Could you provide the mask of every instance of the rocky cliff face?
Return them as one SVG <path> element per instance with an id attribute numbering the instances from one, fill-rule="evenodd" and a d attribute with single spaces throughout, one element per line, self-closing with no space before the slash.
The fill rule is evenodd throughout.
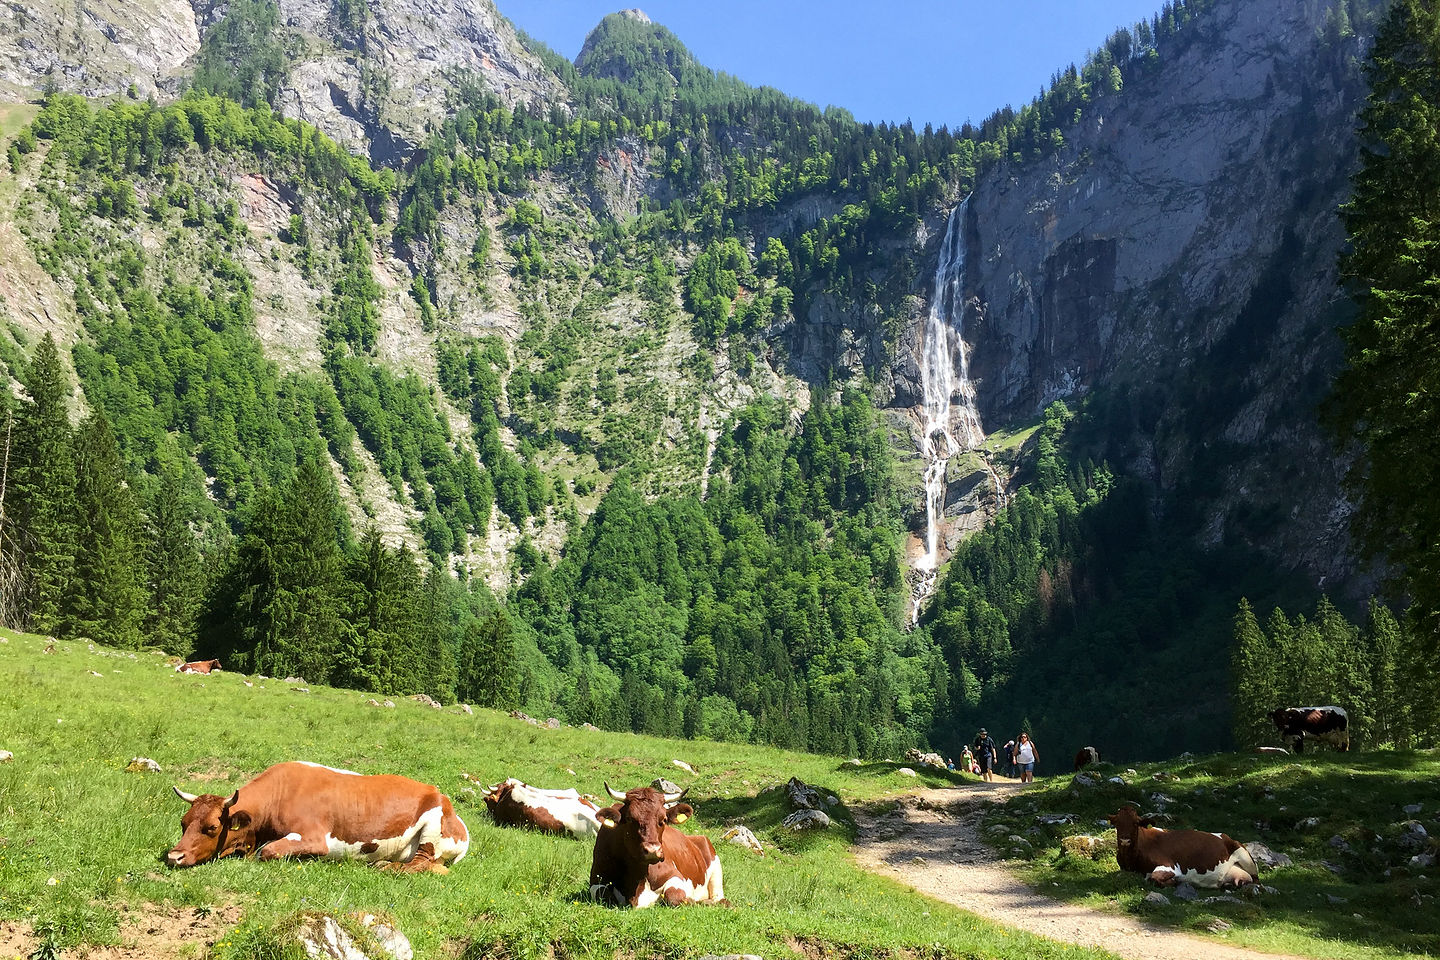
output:
<path id="1" fill-rule="evenodd" d="M 1360 41 L 1321 42 L 1325 5 L 1253 0 L 1221 5 L 1205 15 L 1186 49 L 1140 78 L 1093 118 L 1066 133 L 1065 149 L 1048 161 L 992 167 L 976 185 L 970 208 L 967 336 L 974 350 L 971 368 L 987 428 L 1033 417 L 1049 402 L 1101 390 L 1107 395 L 1113 455 L 1161 491 L 1161 509 L 1179 515 L 1207 545 L 1234 537 L 1297 563 L 1321 580 L 1343 578 L 1354 572 L 1344 526 L 1349 509 L 1338 488 L 1343 468 L 1315 416 L 1341 352 L 1333 329 L 1346 309 L 1334 273 L 1344 234 L 1335 209 L 1345 199 L 1355 157 L 1353 116 L 1365 92 L 1355 61 Z M 896 368 L 897 406 L 919 402 L 912 359 L 903 355 Z"/>
<path id="2" fill-rule="evenodd" d="M 274 104 L 281 113 L 314 124 L 339 142 L 377 162 L 391 162 L 406 153 L 451 112 L 452 94 L 463 84 L 476 83 L 509 103 L 565 104 L 568 95 L 562 83 L 520 44 L 513 28 L 489 0 L 366 0 L 363 14 L 343 23 L 333 0 L 278 0 L 281 27 L 288 35 L 287 47 L 297 53 Z M 133 83 L 142 97 L 159 89 L 178 91 L 205 32 L 227 13 L 225 0 L 37 0 L 0 6 L 0 96 L 26 98 L 47 86 L 94 97 L 124 91 Z"/>
<path id="3" fill-rule="evenodd" d="M 71 0 L 67 2 L 43 1 L 0 5 L 0 96 L 18 100 L 48 86 L 89 96 L 103 96 L 126 90 L 133 82 L 142 96 L 151 92 L 199 49 L 200 35 L 189 0 Z"/>
<path id="4" fill-rule="evenodd" d="M 520 44 L 513 28 L 489 0 L 367 0 L 365 22 L 359 30 L 338 24 L 331 0 L 279 0 L 280 16 L 286 28 L 309 38 L 304 55 L 296 62 L 276 102 L 281 112 L 312 123 L 343 144 L 380 162 L 391 162 L 422 140 L 427 130 L 450 114 L 451 94 L 463 83 L 476 82 L 508 103 L 563 103 L 567 97 L 563 84 Z"/>

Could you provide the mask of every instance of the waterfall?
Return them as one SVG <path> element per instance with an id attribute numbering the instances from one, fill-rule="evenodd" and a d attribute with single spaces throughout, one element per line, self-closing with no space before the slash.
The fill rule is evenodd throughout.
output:
<path id="1" fill-rule="evenodd" d="M 924 425 L 919 449 L 925 462 L 924 481 L 926 501 L 926 552 L 914 567 L 921 574 L 914 591 L 913 616 L 917 618 L 922 601 L 933 591 L 939 560 L 946 473 L 951 457 L 978 447 L 985 439 L 975 405 L 975 391 L 968 374 L 968 352 L 963 336 L 966 251 L 965 227 L 969 198 L 954 208 L 947 222 L 934 280 L 934 290 L 925 327 L 923 352 L 921 357 Z"/>

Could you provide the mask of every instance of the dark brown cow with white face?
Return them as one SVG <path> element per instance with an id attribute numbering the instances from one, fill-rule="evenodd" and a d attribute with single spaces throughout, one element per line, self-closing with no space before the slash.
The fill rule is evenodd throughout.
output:
<path id="1" fill-rule="evenodd" d="M 1126 806 L 1107 818 L 1117 831 L 1117 862 L 1123 870 L 1144 874 L 1153 882 L 1162 886 L 1172 886 L 1184 881 L 1198 887 L 1243 886 L 1257 881 L 1258 869 L 1246 848 L 1227 835 L 1191 830 L 1167 830 L 1154 827 L 1151 819 L 1141 817 L 1134 808 Z"/>
<path id="2" fill-rule="evenodd" d="M 207 674 L 221 669 L 221 662 L 217 659 L 210 660 L 182 663 L 175 666 L 175 671 L 180 673 L 195 674 Z"/>
<path id="3" fill-rule="evenodd" d="M 227 798 L 214 795 L 192 795 L 175 788 L 176 794 L 190 806 L 181 822 L 183 836 L 165 858 L 170 867 L 189 867 L 227 856 L 258 853 L 261 860 L 303 856 L 384 862 L 404 871 L 447 872 L 447 864 L 460 861 L 468 851 L 468 831 L 447 798 L 434 786 L 393 775 L 368 776 L 301 761 L 275 764 Z"/>
<path id="4" fill-rule="evenodd" d="M 606 784 L 607 793 L 618 802 L 598 812 L 601 826 L 596 842 L 589 879 L 592 898 L 619 906 L 646 907 L 658 903 L 674 906 L 688 902 L 715 903 L 724 901 L 722 867 L 714 846 L 707 837 L 685 835 L 670 824 L 681 824 L 694 813 L 690 805 L 678 802 L 684 794 L 665 794 L 648 786 L 620 794 Z"/>
<path id="5" fill-rule="evenodd" d="M 1289 742 L 1294 753 L 1302 753 L 1304 741 L 1308 736 L 1328 743 L 1343 751 L 1349 751 L 1348 715 L 1343 708 L 1336 706 L 1280 708 L 1272 712 L 1271 718 L 1283 737 Z"/>
<path id="6" fill-rule="evenodd" d="M 586 839 L 596 836 L 600 829 L 597 804 L 573 790 L 546 790 L 533 787 L 517 779 L 511 778 L 489 790 L 484 798 L 487 808 L 498 825 L 528 827 L 542 832 Z"/>

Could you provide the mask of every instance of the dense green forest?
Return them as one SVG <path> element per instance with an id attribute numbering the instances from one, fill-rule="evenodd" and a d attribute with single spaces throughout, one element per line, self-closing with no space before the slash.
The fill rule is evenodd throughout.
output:
<path id="1" fill-rule="evenodd" d="M 71 296 L 84 332 L 65 356 L 49 337 L 0 354 L 24 396 L 3 399 L 9 512 L 0 511 L 0 620 L 39 631 L 221 659 L 228 667 L 390 694 L 425 693 L 623 729 L 884 757 L 918 744 L 954 749 L 978 727 L 1031 730 L 1043 746 L 1095 742 L 1109 755 L 1154 756 L 1230 743 L 1231 615 L 1244 596 L 1257 606 L 1311 609 L 1315 592 L 1237 542 L 1201 551 L 1185 510 L 1156 511 L 1151 488 L 1115 468 L 1147 400 L 1120 388 L 1046 410 L 1007 506 L 956 552 L 917 630 L 907 630 L 903 494 L 868 383 L 813 383 L 808 410 L 770 397 L 719 409 L 709 389 L 722 362 L 742 377 L 779 351 L 767 337 L 823 293 L 872 305 L 893 319 L 921 264 L 897 261 L 877 287 L 874 252 L 965 192 L 986 164 L 1031 162 L 1062 147 L 1066 128 L 1185 46 L 1213 0 L 1167 3 L 1156 17 L 1115 33 L 1083 64 L 1059 72 L 1033 102 L 956 131 L 857 121 L 706 69 L 666 29 L 616 14 L 600 24 L 577 65 L 529 42 L 574 96 L 573 112 L 509 107 L 474 85 L 460 90 L 452 113 L 402 169 L 378 167 L 270 108 L 292 44 L 273 0 L 245 0 L 206 34 L 192 91 L 172 104 L 53 95 L 9 150 L 9 170 L 28 179 L 19 222 L 37 262 Z M 1408 688 L 1372 678 L 1433 634 L 1429 580 L 1409 580 L 1418 626 L 1387 621 L 1381 606 L 1357 629 L 1331 606 L 1299 624 L 1279 612 L 1263 633 L 1240 631 L 1237 656 L 1321 633 L 1340 643 L 1363 740 L 1399 744 L 1434 739 L 1433 721 L 1395 707 Z M 1348 276 L 1423 331 L 1435 275 L 1426 198 L 1379 216 L 1366 196 L 1401 196 L 1363 179 L 1347 221 L 1358 239 Z M 1392 394 L 1357 400 L 1415 354 L 1376 359 L 1391 326 L 1379 315 L 1353 328 L 1349 412 L 1371 431 L 1373 504 L 1428 475 L 1429 454 Z M 280 368 L 261 345 L 259 270 L 319 289 L 316 362 Z M 620 150 L 639 157 L 665 186 L 617 216 L 555 204 L 541 186 L 557 179 L 595 188 L 593 173 Z M 382 358 L 384 261 L 399 264 L 436 383 Z M 262 175 L 295 211 L 264 247 L 240 212 L 236 171 Z M 526 328 L 512 342 L 459 324 L 460 302 L 486 303 L 511 290 Z M 382 535 L 372 500 L 347 513 L 341 495 L 375 481 L 404 509 L 411 550 Z M 499 525 L 512 532 L 509 583 L 492 589 L 471 574 L 470 560 Z M 1340 682 L 1235 670 L 1247 705 Z M 1424 576 L 1429 513 L 1409 518 L 1371 507 L 1378 543 L 1396 527 L 1417 532 L 1405 569 Z M 803 228 L 778 215 L 799 197 L 825 197 L 837 212 Z M 1371 72 L 1382 90 L 1405 42 L 1393 16 Z M 1173 699 L 1176 684 L 1210 692 L 1191 710 L 1142 717 L 1138 705 Z M 659 392 L 658 358 L 681 343 L 680 400 Z M 1382 103 L 1369 113 L 1367 136 L 1406 128 Z M 1405 266 L 1387 287 L 1385 254 L 1404 225 Z M 1250 344 L 1224 342 L 1195 369 L 1205 376 Z M 1326 29 L 1342 36 L 1361 7 L 1341 2 Z M 634 324 L 597 349 L 617 309 Z M 1235 738 L 1258 736 L 1252 712 L 1235 716 Z M 1393 148 L 1375 151 L 1366 175 L 1381 176 Z M 713 440 L 698 424 L 702 407 L 715 419 Z M 690 430 L 667 438 L 666 416 Z M 1421 148 L 1414 163 L 1440 169 Z"/>

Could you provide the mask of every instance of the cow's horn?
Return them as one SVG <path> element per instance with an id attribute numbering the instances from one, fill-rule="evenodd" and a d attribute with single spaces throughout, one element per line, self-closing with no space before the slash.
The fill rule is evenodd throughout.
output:
<path id="1" fill-rule="evenodd" d="M 609 788 L 608 781 L 604 784 L 607 792 L 614 800 L 624 801 L 627 799 L 626 794 L 616 791 L 612 788 Z"/>
<path id="2" fill-rule="evenodd" d="M 224 802 L 222 806 L 222 811 L 228 811 L 238 800 L 238 789 L 228 798 Z"/>
<path id="3" fill-rule="evenodd" d="M 664 793 L 664 799 L 666 804 L 674 804 L 684 797 L 688 792 L 688 786 L 677 793 Z"/>
<path id="4" fill-rule="evenodd" d="M 182 800 L 187 803 L 192 804 L 198 799 L 198 795 L 188 793 L 179 789 L 177 785 L 172 788 L 175 794 Z"/>

